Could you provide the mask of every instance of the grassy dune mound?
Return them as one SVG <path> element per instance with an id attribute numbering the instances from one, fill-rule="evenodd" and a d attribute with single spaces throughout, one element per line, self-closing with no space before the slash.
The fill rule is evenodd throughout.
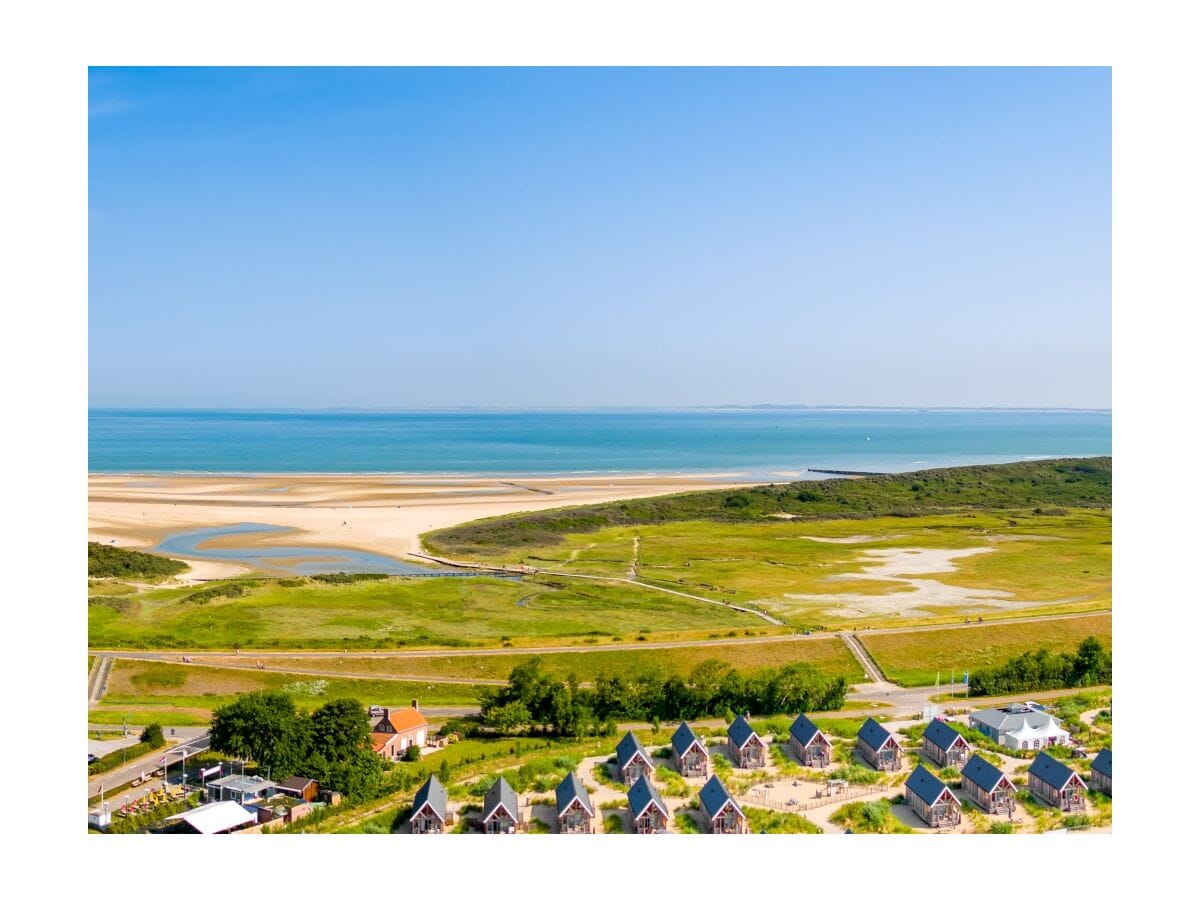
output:
<path id="1" fill-rule="evenodd" d="M 88 542 L 88 574 L 90 578 L 129 578 L 170 576 L 186 571 L 189 567 L 183 562 L 166 557 L 93 542 Z"/>
<path id="2" fill-rule="evenodd" d="M 1061 508 L 1107 508 L 1111 506 L 1111 457 L 1094 457 L 927 470 L 904 474 L 808 481 L 720 491 L 706 491 L 542 511 L 488 519 L 425 534 L 424 544 L 437 553 L 454 556 L 492 554 L 515 548 L 554 546 L 570 534 L 586 534 L 617 526 L 659 524 L 696 520 L 751 522 L 782 515 L 809 520 L 915 516 L 976 510 L 1025 509 L 1052 516 Z"/>

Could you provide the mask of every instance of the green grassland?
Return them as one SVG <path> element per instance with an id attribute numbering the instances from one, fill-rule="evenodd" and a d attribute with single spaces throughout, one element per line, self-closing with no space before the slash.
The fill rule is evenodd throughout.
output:
<path id="1" fill-rule="evenodd" d="M 302 579 L 214 583 L 202 589 L 178 587 L 154 589 L 127 596 L 93 595 L 89 597 L 89 645 L 94 648 L 129 647 L 162 648 L 315 648 L 427 646 L 465 646 L 518 638 L 621 637 L 632 640 L 639 632 L 670 632 L 718 629 L 722 632 L 762 623 L 743 613 L 638 587 L 552 578 L 500 579 L 483 577 L 442 579 L 392 578 L 337 585 Z"/>
<path id="2" fill-rule="evenodd" d="M 1102 614 L 1038 622 L 1019 622 L 965 626 L 961 628 L 891 633 L 863 633 L 858 636 L 890 681 L 907 686 L 933 684 L 939 673 L 944 684 L 954 672 L 960 677 L 965 669 L 969 671 L 997 665 L 1023 653 L 1044 646 L 1055 652 L 1074 651 L 1085 637 L 1094 636 L 1110 647 L 1112 640 L 1112 616 Z"/>
<path id="3" fill-rule="evenodd" d="M 862 669 L 840 639 L 831 637 L 797 641 L 774 641 L 770 643 L 684 647 L 665 649 L 626 649 L 589 652 L 538 653 L 546 672 L 563 677 L 572 672 L 582 681 L 589 682 L 601 675 L 628 675 L 656 669 L 667 675 L 688 675 L 705 660 L 724 662 L 742 673 L 799 662 L 809 663 L 830 675 L 844 675 L 851 681 L 862 680 Z M 267 659 L 272 667 L 294 667 L 301 670 L 326 672 L 332 675 L 402 675 L 490 680 L 505 680 L 515 666 L 528 662 L 535 654 L 522 654 L 489 656 L 452 656 L 409 658 L 307 658 L 273 654 Z"/>
<path id="4" fill-rule="evenodd" d="M 594 534 L 613 526 L 650 525 L 690 521 L 752 522 L 780 514 L 807 520 L 921 516 L 959 511 L 1041 509 L 1048 512 L 1058 507 L 1106 509 L 1111 507 L 1111 457 L 1065 459 L 941 469 L 855 479 L 833 479 L 689 493 L 548 510 L 486 519 L 430 533 L 424 537 L 425 545 L 443 555 L 491 558 L 514 550 L 557 547 L 568 534 Z"/>
<path id="5" fill-rule="evenodd" d="M 224 669 L 191 664 L 175 664 L 135 660 L 116 660 L 105 696 L 91 716 L 90 721 L 104 723 L 95 713 L 137 710 L 149 714 L 157 710 L 200 714 L 229 702 L 241 693 L 260 690 L 284 690 L 293 696 L 298 707 L 309 709 L 334 699 L 349 697 L 369 705 L 406 706 L 415 698 L 425 707 L 450 706 L 474 706 L 478 704 L 477 685 L 289 674 L 265 671 Z"/>
<path id="6" fill-rule="evenodd" d="M 1073 612 L 1111 607 L 1111 514 L 1108 510 L 1075 509 L 1049 515 L 1026 512 L 978 512 L 947 515 L 802 522 L 776 519 L 754 522 L 699 521 L 605 529 L 596 533 L 568 534 L 551 549 L 514 549 L 491 558 L 496 562 L 519 563 L 556 571 L 624 578 L 633 562 L 636 536 L 638 578 L 646 583 L 763 610 L 795 626 L 877 625 L 897 617 L 887 612 L 850 618 L 838 615 L 839 596 L 858 594 L 885 596 L 912 592 L 910 585 L 881 579 L 838 580 L 837 576 L 865 573 L 873 562 L 863 551 L 909 548 L 938 550 L 988 548 L 988 552 L 955 560 L 954 571 L 922 576 L 948 585 L 1009 592 L 1012 609 L 1001 606 L 987 615 L 1031 615 L 1038 611 Z M 932 605 L 916 609 L 910 614 L 927 623 L 956 621 L 970 607 Z"/>

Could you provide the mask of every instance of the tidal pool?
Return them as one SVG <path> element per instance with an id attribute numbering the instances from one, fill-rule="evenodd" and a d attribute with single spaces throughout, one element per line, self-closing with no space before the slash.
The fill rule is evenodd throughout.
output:
<path id="1" fill-rule="evenodd" d="M 261 545 L 248 547 L 204 546 L 217 539 L 236 535 L 284 533 L 296 530 L 291 528 L 257 523 L 241 523 L 236 525 L 210 527 L 178 532 L 167 537 L 154 548 L 157 552 L 172 556 L 235 562 L 270 570 L 280 570 L 299 575 L 310 575 L 341 572 L 350 573 L 378 573 L 396 575 L 462 575 L 460 571 L 417 565 L 379 554 L 353 549 L 307 545 Z"/>

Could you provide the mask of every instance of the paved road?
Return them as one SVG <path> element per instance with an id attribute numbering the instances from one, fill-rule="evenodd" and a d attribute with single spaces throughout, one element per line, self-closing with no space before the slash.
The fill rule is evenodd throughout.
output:
<path id="1" fill-rule="evenodd" d="M 866 674 L 871 681 L 881 683 L 886 682 L 886 678 L 871 656 L 869 652 L 861 642 L 856 635 L 844 632 L 840 632 L 839 636 L 851 653 L 863 667 Z"/>
<path id="2" fill-rule="evenodd" d="M 102 790 L 106 792 L 113 788 L 129 782 L 143 773 L 148 774 L 162 767 L 161 759 L 166 756 L 169 768 L 179 767 L 181 760 L 208 749 L 210 740 L 208 727 L 175 727 L 177 744 L 164 747 L 153 754 L 108 772 L 89 777 L 88 782 L 89 805 L 94 805 Z M 145 787 L 156 788 L 161 782 L 156 779 L 127 792 L 139 797 Z M 135 754 L 138 748 L 132 747 L 129 754 Z"/>

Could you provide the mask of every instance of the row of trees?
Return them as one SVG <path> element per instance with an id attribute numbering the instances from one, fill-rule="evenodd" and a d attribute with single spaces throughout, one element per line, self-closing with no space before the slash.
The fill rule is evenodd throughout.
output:
<path id="1" fill-rule="evenodd" d="M 378 788 L 383 772 L 382 760 L 371 750 L 368 713 L 362 704 L 352 699 L 339 699 L 328 702 L 308 714 L 297 709 L 291 696 L 282 692 L 263 691 L 243 695 L 214 711 L 210 745 L 214 751 L 253 761 L 261 768 L 269 769 L 272 779 L 280 780 L 296 774 L 315 779 L 324 787 L 337 791 L 354 800 L 372 796 Z"/>
<path id="2" fill-rule="evenodd" d="M 1088 637 L 1081 642 L 1076 652 L 1053 653 L 1046 648 L 1024 653 L 995 668 L 978 671 L 971 676 L 970 690 L 972 695 L 982 696 L 1011 694 L 1037 689 L 1088 687 L 1112 682 L 1112 654 L 1096 637 Z"/>
<path id="3" fill-rule="evenodd" d="M 616 720 L 661 721 L 724 715 L 732 711 L 763 715 L 837 709 L 843 705 L 848 687 L 845 678 L 826 675 L 810 664 L 796 663 L 778 669 L 766 668 L 744 675 L 722 661 L 706 660 L 687 677 L 650 670 L 630 676 L 616 674 L 599 676 L 593 686 L 584 687 L 573 674 L 561 679 L 544 670 L 540 657 L 514 668 L 505 687 L 486 690 L 481 694 L 483 722 L 502 733 L 519 733 L 536 727 L 570 737 L 610 730 Z"/>

